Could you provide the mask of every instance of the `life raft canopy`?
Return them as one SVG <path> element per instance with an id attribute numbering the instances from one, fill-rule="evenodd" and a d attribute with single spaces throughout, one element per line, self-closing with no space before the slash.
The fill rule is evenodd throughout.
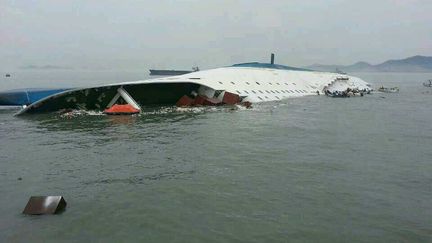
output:
<path id="1" fill-rule="evenodd" d="M 140 113 L 141 109 L 139 105 L 126 90 L 122 87 L 121 87 L 117 89 L 117 93 L 113 98 L 108 105 L 108 108 L 104 110 L 104 114 L 111 115 L 130 115 Z M 120 97 L 124 99 L 123 100 L 127 102 L 127 104 L 116 104 Z"/>

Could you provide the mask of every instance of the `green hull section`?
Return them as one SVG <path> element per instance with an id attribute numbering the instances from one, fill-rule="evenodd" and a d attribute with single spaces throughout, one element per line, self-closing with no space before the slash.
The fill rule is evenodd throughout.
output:
<path id="1" fill-rule="evenodd" d="M 33 104 L 25 110 L 23 114 L 30 113 L 37 113 L 50 112 L 73 109 L 86 110 L 103 111 L 116 94 L 118 88 L 123 87 L 141 107 L 159 105 L 174 105 L 184 94 L 189 94 L 193 91 L 198 89 L 199 85 L 192 83 L 142 83 L 140 84 L 118 85 L 75 90 L 69 91 L 54 95 L 38 102 Z"/>

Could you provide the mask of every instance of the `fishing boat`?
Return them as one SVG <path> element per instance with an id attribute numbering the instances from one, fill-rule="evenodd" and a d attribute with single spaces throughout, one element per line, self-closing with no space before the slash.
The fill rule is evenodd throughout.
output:
<path id="1" fill-rule="evenodd" d="M 274 55 L 272 54 L 271 63 L 254 62 L 237 64 L 230 66 L 194 72 L 182 75 L 137 81 L 123 82 L 99 86 L 69 90 L 51 95 L 33 103 L 20 111 L 17 115 L 30 114 L 45 112 L 50 112 L 73 109 L 103 111 L 121 102 L 123 104 L 128 103 L 134 108 L 140 110 L 144 107 L 159 105 L 193 104 L 197 104 L 196 100 L 200 100 L 199 105 L 212 104 L 219 104 L 218 101 L 235 100 L 245 104 L 274 101 L 278 101 L 289 98 L 316 95 L 323 92 L 324 88 L 331 89 L 337 84 L 337 89 L 343 90 L 352 89 L 371 91 L 368 83 L 357 77 L 328 72 L 321 72 L 282 65 L 274 64 Z M 180 102 L 182 100 L 188 101 L 186 103 Z M 239 98 L 228 98 L 235 96 Z"/>
<path id="2" fill-rule="evenodd" d="M 432 79 L 428 80 L 428 81 L 423 83 L 424 86 L 427 87 L 432 87 Z"/>
<path id="3" fill-rule="evenodd" d="M 399 88 L 397 87 L 393 87 L 389 88 L 381 86 L 382 87 L 378 88 L 379 93 L 380 92 L 389 93 L 397 93 L 399 92 Z"/>

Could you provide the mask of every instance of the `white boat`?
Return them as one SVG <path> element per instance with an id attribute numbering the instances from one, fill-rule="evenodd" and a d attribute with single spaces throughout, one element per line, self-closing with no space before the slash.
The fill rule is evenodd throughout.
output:
<path id="1" fill-rule="evenodd" d="M 226 92 L 237 94 L 243 102 L 249 102 L 253 103 L 275 101 L 291 98 L 312 95 L 323 94 L 325 89 L 337 90 L 356 89 L 370 91 L 370 85 L 361 79 L 353 76 L 327 72 L 319 72 L 269 63 L 258 63 L 254 62 L 238 64 L 231 66 L 195 72 L 183 75 L 159 78 L 147 80 L 117 83 L 94 87 L 74 89 L 52 95 L 38 101 L 21 110 L 17 115 L 73 109 L 102 111 L 111 106 L 121 97 L 128 103 L 139 109 L 144 106 L 163 105 L 175 105 L 180 98 L 186 95 L 198 95 L 214 99 L 222 100 Z"/>
<path id="2" fill-rule="evenodd" d="M 424 86 L 427 87 L 432 87 L 432 79 L 428 80 L 428 81 L 423 83 Z"/>

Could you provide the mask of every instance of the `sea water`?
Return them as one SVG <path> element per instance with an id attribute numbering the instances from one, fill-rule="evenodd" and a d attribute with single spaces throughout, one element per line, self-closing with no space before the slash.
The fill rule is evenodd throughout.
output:
<path id="1" fill-rule="evenodd" d="M 432 240 L 432 90 L 422 86 L 422 82 L 430 78 L 432 74 L 378 73 L 355 73 L 376 88 L 380 86 L 399 86 L 400 94 L 379 93 L 353 98 L 331 98 L 323 96 L 312 96 L 254 105 L 252 109 L 214 108 L 179 109 L 172 107 L 164 107 L 136 116 L 106 116 L 99 113 L 78 113 L 68 116 L 49 114 L 14 117 L 15 109 L 0 109 L 0 241 L 27 242 L 63 241 L 220 242 L 427 242 Z M 28 73 L 14 74 L 14 82 L 3 80 L 1 89 L 26 87 L 83 86 L 102 83 L 104 79 L 113 82 L 146 78 L 138 72 L 87 72 L 79 74 L 66 70 L 62 75 L 42 71 L 33 80 Z M 26 216 L 21 213 L 31 195 L 63 195 L 68 204 L 65 212 L 59 215 Z"/>

